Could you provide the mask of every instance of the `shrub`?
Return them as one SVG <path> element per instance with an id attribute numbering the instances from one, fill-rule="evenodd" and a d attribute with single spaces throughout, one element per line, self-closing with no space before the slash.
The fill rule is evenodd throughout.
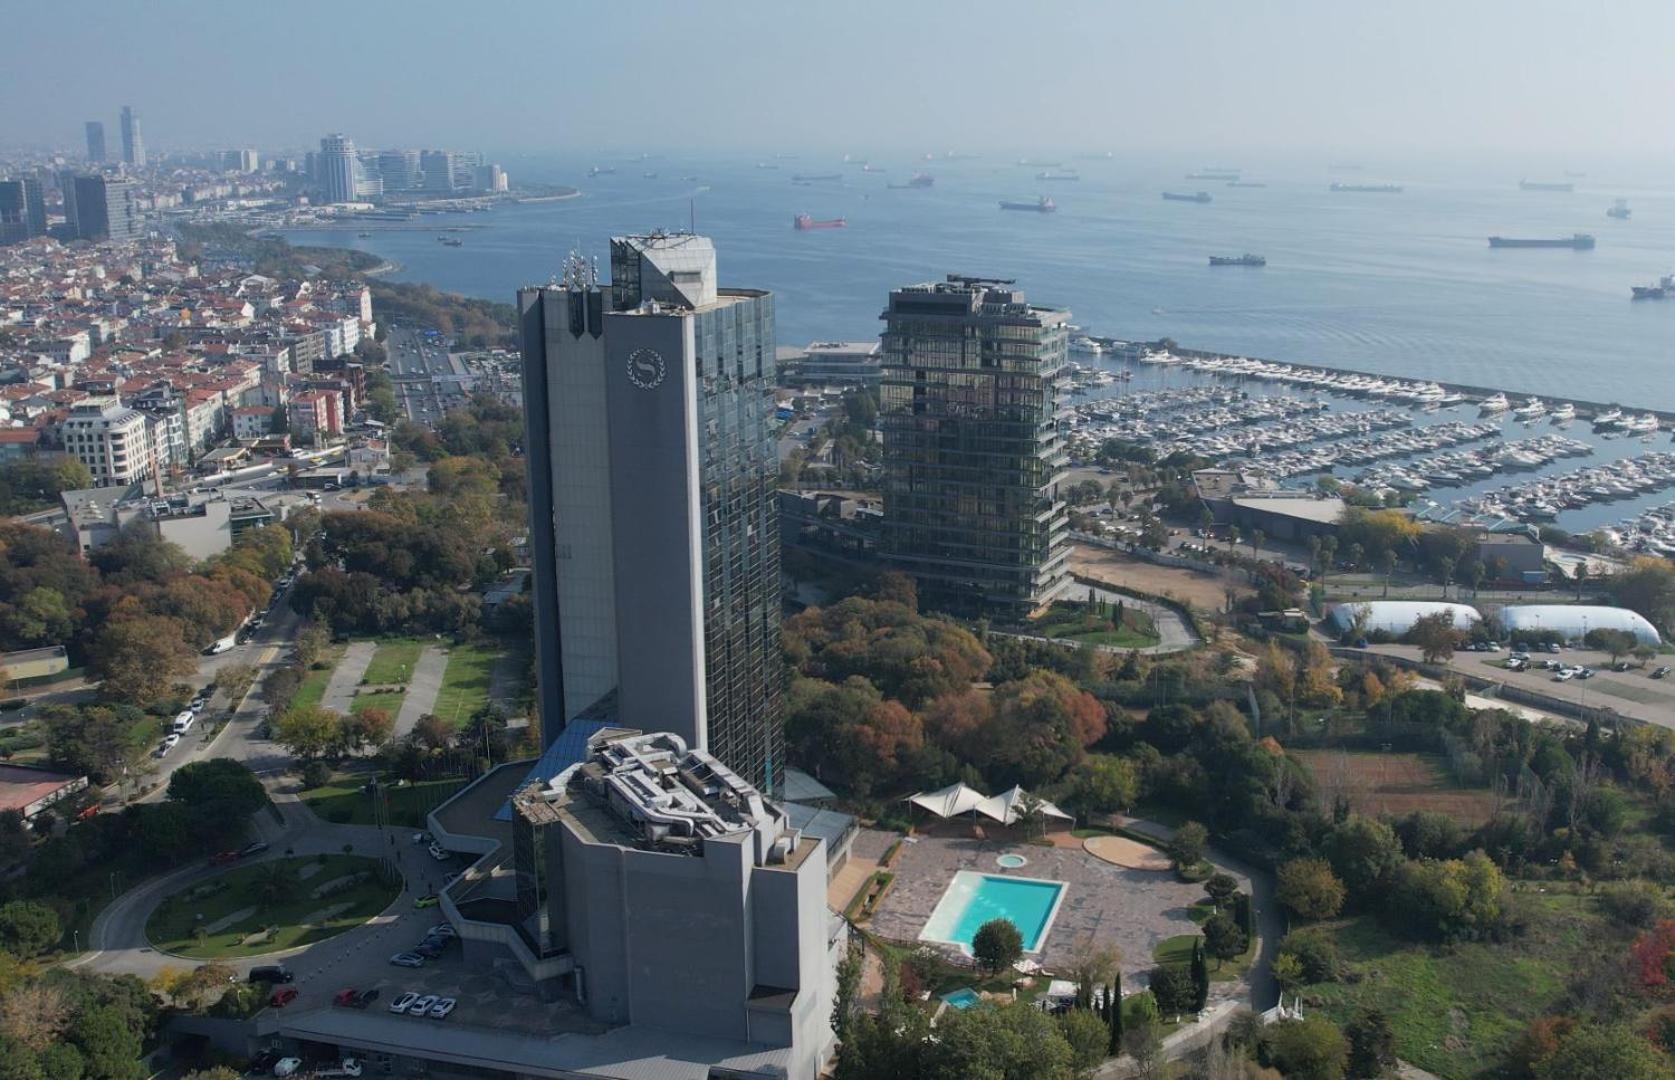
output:
<path id="1" fill-rule="evenodd" d="M 1013 965 L 1022 956 L 1022 941 L 1020 932 L 1014 924 L 1005 918 L 996 918 L 982 924 L 973 937 L 972 950 L 976 959 L 991 972 L 997 973 Z"/>
<path id="2" fill-rule="evenodd" d="M 308 761 L 301 770 L 301 778 L 304 789 L 310 789 L 321 787 L 329 783 L 332 773 L 330 767 L 321 761 Z"/>
<path id="3" fill-rule="evenodd" d="M 1318 927 L 1290 932 L 1282 939 L 1279 946 L 1279 956 L 1293 956 L 1300 966 L 1303 978 L 1307 983 L 1337 981 L 1342 964 L 1336 941 L 1326 932 Z"/>
<path id="4" fill-rule="evenodd" d="M 1670 905 L 1661 888 L 1644 881 L 1629 881 L 1605 885 L 1600 892 L 1600 905 L 1612 919 L 1625 927 L 1644 928 L 1668 914 Z"/>
<path id="5" fill-rule="evenodd" d="M 1276 895 L 1280 902 L 1299 915 L 1311 919 L 1330 918 L 1340 910 L 1345 898 L 1345 889 L 1327 862 L 1322 859 L 1295 859 L 1281 865 L 1278 869 Z"/>

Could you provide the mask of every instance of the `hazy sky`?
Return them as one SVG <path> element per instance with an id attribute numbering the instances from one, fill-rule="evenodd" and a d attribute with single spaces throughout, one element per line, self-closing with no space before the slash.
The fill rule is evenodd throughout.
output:
<path id="1" fill-rule="evenodd" d="M 218 0 L 0 0 L 0 145 L 80 147 L 82 121 L 103 118 L 114 149 L 119 106 L 137 107 L 149 147 L 304 146 L 337 129 L 364 145 L 433 145 L 500 153 L 701 148 L 765 151 L 819 147 L 857 151 L 1148 149 L 1214 154 L 1248 150 L 1414 153 L 1501 150 L 1667 156 L 1675 89 L 1675 5 L 1666 0 L 1559 3 L 1533 0 L 1013 2 L 919 0 L 498 2 L 491 0 L 237 3 Z"/>

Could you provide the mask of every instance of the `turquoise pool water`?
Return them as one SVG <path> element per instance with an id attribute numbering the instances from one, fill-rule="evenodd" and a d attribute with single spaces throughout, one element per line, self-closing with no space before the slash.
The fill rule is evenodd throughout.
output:
<path id="1" fill-rule="evenodd" d="M 956 944 L 969 953 L 974 934 L 986 922 L 995 918 L 1006 918 L 1018 928 L 1026 952 L 1038 951 L 1051 925 L 1066 886 L 1061 882 L 959 871 L 935 908 L 920 935 L 921 939 Z"/>
<path id="2" fill-rule="evenodd" d="M 978 1003 L 981 999 L 980 995 L 975 989 L 967 987 L 943 995 L 943 999 L 950 1007 L 958 1009 L 966 1009 Z"/>

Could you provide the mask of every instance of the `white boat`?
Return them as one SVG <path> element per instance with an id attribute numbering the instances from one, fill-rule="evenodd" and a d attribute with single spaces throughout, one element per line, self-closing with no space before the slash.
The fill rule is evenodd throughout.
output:
<path id="1" fill-rule="evenodd" d="M 1104 354 L 1104 348 L 1098 341 L 1086 336 L 1080 336 L 1070 341 L 1070 351 L 1078 353 L 1097 356 Z"/>
<path id="2" fill-rule="evenodd" d="M 1480 413 L 1485 415 L 1505 412 L 1509 407 L 1509 403 L 1504 393 L 1497 393 L 1483 400 L 1479 405 Z"/>
<path id="3" fill-rule="evenodd" d="M 1532 420 L 1544 415 L 1547 410 L 1544 402 L 1532 396 L 1526 403 L 1513 411 L 1513 415 L 1519 419 Z"/>
<path id="4" fill-rule="evenodd" d="M 1594 427 L 1601 429 L 1615 428 L 1620 425 L 1623 415 L 1619 408 L 1612 408 L 1596 415 L 1593 420 Z"/>
<path id="5" fill-rule="evenodd" d="M 1551 420 L 1556 423 L 1569 421 L 1574 419 L 1576 414 L 1574 405 L 1566 402 L 1553 409 L 1549 415 Z"/>
<path id="6" fill-rule="evenodd" d="M 1621 422 L 1621 428 L 1626 431 L 1637 434 L 1649 434 L 1657 431 L 1660 425 L 1658 419 L 1655 415 L 1648 413 L 1639 416 L 1627 418 Z"/>

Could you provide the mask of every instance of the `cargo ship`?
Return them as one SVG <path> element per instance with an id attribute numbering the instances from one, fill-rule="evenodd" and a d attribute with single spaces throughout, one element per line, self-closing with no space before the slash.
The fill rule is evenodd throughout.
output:
<path id="1" fill-rule="evenodd" d="M 1555 182 L 1533 181 L 1525 179 L 1519 182 L 1520 189 L 1526 191 L 1561 192 L 1573 192 L 1575 187 L 1574 183 L 1568 182 Z"/>
<path id="2" fill-rule="evenodd" d="M 1181 201 L 1205 204 L 1212 202 L 1212 196 L 1207 192 L 1201 191 L 1194 193 L 1166 192 L 1162 192 L 1162 199 L 1170 201 Z"/>
<path id="3" fill-rule="evenodd" d="M 1187 174 L 1185 179 L 1196 180 L 1227 181 L 1237 180 L 1241 176 L 1241 171 L 1236 169 L 1214 168 L 1208 168 Z"/>
<path id="4" fill-rule="evenodd" d="M 613 167 L 607 167 L 593 166 L 588 173 L 588 177 L 596 177 L 602 175 L 613 175 L 617 170 Z"/>
<path id="5" fill-rule="evenodd" d="M 841 217 L 833 219 L 814 219 L 809 213 L 798 213 L 794 218 L 794 229 L 799 230 L 809 230 L 839 228 L 846 227 L 846 219 Z"/>
<path id="6" fill-rule="evenodd" d="M 1079 181 L 1079 175 L 1073 171 L 1063 171 L 1059 172 L 1043 171 L 1036 174 L 1037 181 Z"/>
<path id="7" fill-rule="evenodd" d="M 921 172 L 913 175 L 907 182 L 902 184 L 890 183 L 888 187 L 894 189 L 920 189 L 932 187 L 934 183 L 934 177 L 929 174 Z"/>
<path id="8" fill-rule="evenodd" d="M 1209 266 L 1225 266 L 1264 267 L 1266 263 L 1265 256 L 1247 253 L 1239 256 L 1209 256 Z"/>
<path id="9" fill-rule="evenodd" d="M 1488 237 L 1488 243 L 1491 248 L 1560 248 L 1578 250 L 1592 250 L 1595 246 L 1595 239 L 1591 234 L 1577 233 L 1568 238 L 1511 238 L 1496 236 Z"/>
<path id="10" fill-rule="evenodd" d="M 1335 182 L 1330 185 L 1329 190 L 1334 192 L 1355 193 L 1402 193 L 1404 189 L 1402 185 L 1394 184 L 1362 184 Z"/>
<path id="11" fill-rule="evenodd" d="M 438 237 L 439 242 L 445 246 L 456 247 L 462 246 L 463 242 L 460 238 L 445 237 Z"/>
<path id="12" fill-rule="evenodd" d="M 794 174 L 791 179 L 796 182 L 837 181 L 842 180 L 842 174 L 838 173 L 823 173 L 819 174 Z"/>
<path id="13" fill-rule="evenodd" d="M 1663 276 L 1656 284 L 1631 287 L 1631 299 L 1636 300 L 1675 298 L 1675 274 Z"/>
<path id="14" fill-rule="evenodd" d="M 1614 219 L 1623 220 L 1627 220 L 1631 215 L 1631 211 L 1625 200 L 1619 199 L 1614 202 L 1613 206 L 1606 211 L 1606 215 Z"/>
<path id="15" fill-rule="evenodd" d="M 1056 212 L 1056 203 L 1048 196 L 1042 195 L 1036 202 L 1000 201 L 999 206 L 1001 210 L 1024 211 L 1033 211 L 1043 213 Z"/>

